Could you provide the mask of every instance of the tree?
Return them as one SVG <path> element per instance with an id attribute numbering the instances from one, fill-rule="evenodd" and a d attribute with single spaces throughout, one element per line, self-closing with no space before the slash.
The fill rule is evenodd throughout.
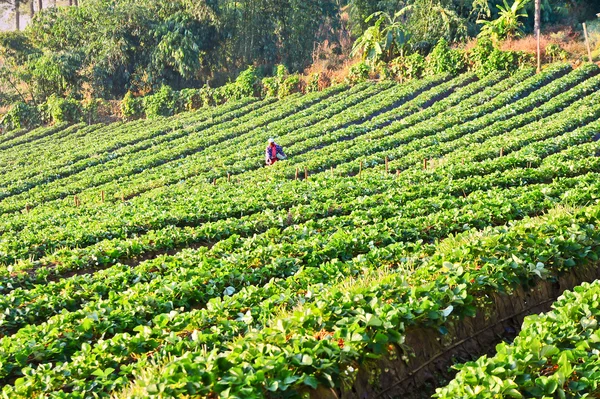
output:
<path id="1" fill-rule="evenodd" d="M 460 16 L 457 12 L 453 0 L 413 0 L 412 2 L 399 11 L 400 14 L 406 23 L 407 29 L 413 39 L 414 43 L 426 48 L 430 47 L 437 43 L 442 37 L 449 42 L 455 42 L 464 39 L 467 35 L 466 19 Z"/>
<path id="2" fill-rule="evenodd" d="M 499 12 L 499 16 L 495 20 L 489 21 L 479 20 L 478 22 L 483 25 L 481 33 L 483 36 L 487 36 L 496 41 L 519 36 L 523 33 L 522 28 L 523 24 L 521 19 L 528 16 L 523 10 L 529 0 L 514 0 L 514 3 L 510 7 L 506 0 L 503 0 L 503 5 L 497 5 Z"/>
<path id="3" fill-rule="evenodd" d="M 534 35 L 537 37 L 540 31 L 541 17 L 541 4 L 540 0 L 535 0 L 535 4 L 534 25 Z"/>
<path id="4" fill-rule="evenodd" d="M 14 0 L 14 4 L 15 22 L 15 28 L 18 32 L 20 29 L 20 0 Z"/>
<path id="5" fill-rule="evenodd" d="M 402 55 L 404 48 L 407 44 L 410 36 L 405 31 L 405 26 L 399 21 L 400 11 L 392 16 L 385 12 L 376 12 L 368 17 L 365 21 L 367 23 L 373 19 L 379 17 L 373 26 L 370 26 L 355 42 L 351 55 L 362 53 L 362 59 L 373 65 L 380 61 L 388 62 L 397 55 Z"/>

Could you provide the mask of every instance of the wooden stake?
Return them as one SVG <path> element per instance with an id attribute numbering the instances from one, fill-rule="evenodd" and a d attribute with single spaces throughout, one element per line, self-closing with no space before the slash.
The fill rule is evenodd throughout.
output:
<path id="1" fill-rule="evenodd" d="M 332 178 L 336 176 L 334 174 L 334 170 L 333 166 L 330 168 L 331 172 L 331 176 Z"/>
<path id="2" fill-rule="evenodd" d="M 30 204 L 26 204 L 26 205 L 25 209 L 28 214 L 30 211 Z"/>
<path id="3" fill-rule="evenodd" d="M 396 171 L 396 178 L 399 178 L 400 174 L 400 170 L 398 168 Z"/>
<path id="4" fill-rule="evenodd" d="M 124 193 L 121 193 L 121 198 L 122 202 L 125 202 L 125 198 Z"/>
<path id="5" fill-rule="evenodd" d="M 361 162 L 360 160 L 359 168 L 359 172 L 358 176 L 360 180 L 361 179 L 363 164 L 362 160 Z"/>
<path id="6" fill-rule="evenodd" d="M 426 157 L 423 161 L 423 169 L 426 170 L 427 168 L 427 159 Z"/>
<path id="7" fill-rule="evenodd" d="M 231 180 L 231 176 L 229 172 L 227 175 L 227 178 L 228 184 Z"/>
<path id="8" fill-rule="evenodd" d="M 387 156 L 385 158 L 385 171 L 387 175 L 389 172 L 389 160 Z"/>
<path id="9" fill-rule="evenodd" d="M 308 170 L 306 166 L 304 168 L 304 177 L 306 181 L 308 178 Z"/>
<path id="10" fill-rule="evenodd" d="M 79 205 L 79 201 L 77 195 L 75 195 L 74 198 L 74 203 L 75 207 L 78 207 Z"/>
<path id="11" fill-rule="evenodd" d="M 216 178 L 214 178 L 213 181 L 213 185 L 216 186 Z"/>
<path id="12" fill-rule="evenodd" d="M 504 156 L 503 155 L 503 148 L 501 148 L 500 151 L 500 157 Z"/>
<path id="13" fill-rule="evenodd" d="M 105 201 L 105 191 L 102 190 L 101 193 L 101 202 L 104 203 Z"/>
<path id="14" fill-rule="evenodd" d="M 586 23 L 583 23 L 583 27 L 584 31 L 585 41 L 587 49 L 589 61 L 590 63 L 593 62 L 589 41 Z"/>
<path id="15" fill-rule="evenodd" d="M 295 180 L 298 180 L 299 175 L 299 171 L 298 168 L 296 168 L 295 173 Z"/>

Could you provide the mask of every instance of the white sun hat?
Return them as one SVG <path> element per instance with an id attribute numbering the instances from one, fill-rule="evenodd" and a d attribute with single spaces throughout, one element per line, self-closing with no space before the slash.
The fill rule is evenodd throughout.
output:
<path id="1" fill-rule="evenodd" d="M 269 138 L 268 141 L 269 144 L 274 143 L 274 139 L 273 138 Z"/>

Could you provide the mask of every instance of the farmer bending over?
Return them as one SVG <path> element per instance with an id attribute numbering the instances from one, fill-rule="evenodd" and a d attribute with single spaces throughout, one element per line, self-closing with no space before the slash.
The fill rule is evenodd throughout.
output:
<path id="1" fill-rule="evenodd" d="M 283 160 L 287 158 L 281 146 L 275 143 L 274 139 L 270 138 L 268 141 L 268 143 L 265 154 L 266 156 L 266 165 L 271 165 L 279 160 Z"/>

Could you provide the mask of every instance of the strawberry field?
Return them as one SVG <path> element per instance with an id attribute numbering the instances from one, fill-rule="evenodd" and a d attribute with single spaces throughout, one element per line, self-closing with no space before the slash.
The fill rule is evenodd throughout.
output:
<path id="1" fill-rule="evenodd" d="M 403 384 L 440 353 L 416 356 L 415 331 L 426 331 L 449 352 L 460 324 L 474 318 L 486 321 L 497 298 L 595 268 L 600 252 L 600 69 L 592 64 L 577 68 L 557 63 L 538 74 L 526 69 L 510 75 L 498 71 L 485 77 L 439 75 L 406 83 L 365 83 L 279 99 L 246 99 L 173 117 L 103 125 L 54 126 L 0 135 L 0 383 L 3 398 L 190 397 L 218 398 L 379 397 L 427 397 L 436 390 L 438 398 L 547 397 L 598 397 L 600 334 L 596 320 L 600 289 L 598 282 L 565 294 L 550 313 L 527 319 L 514 343 L 502 343 L 494 354 L 466 364 L 443 363 L 436 381 L 420 394 L 419 382 L 403 392 Z M 282 145 L 289 159 L 264 168 L 264 149 L 269 136 Z M 406 377 L 379 366 L 381 358 L 408 365 Z M 453 366 L 460 369 L 454 380 L 445 372 Z"/>

